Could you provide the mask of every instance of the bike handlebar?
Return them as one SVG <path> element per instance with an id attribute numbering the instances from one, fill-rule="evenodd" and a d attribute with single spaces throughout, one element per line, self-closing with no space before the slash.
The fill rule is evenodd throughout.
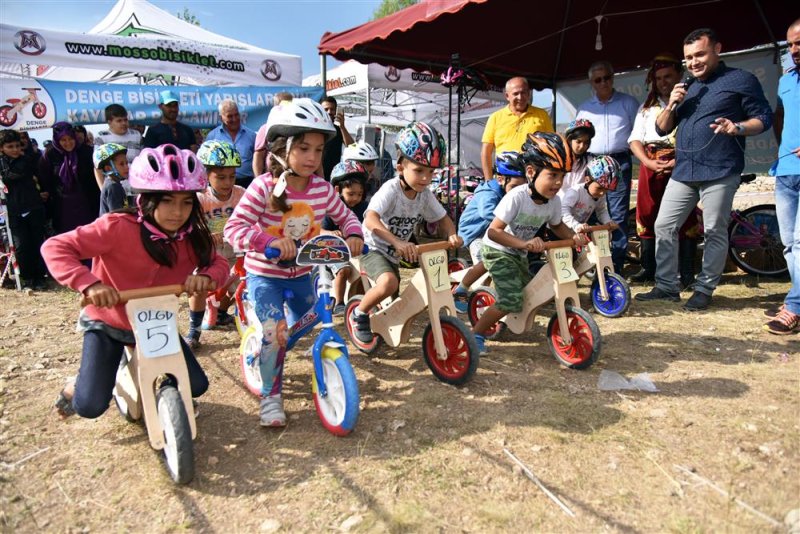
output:
<path id="1" fill-rule="evenodd" d="M 572 248 L 576 246 L 575 242 L 571 239 L 564 240 L 548 241 L 544 242 L 544 250 L 547 250 L 557 248 L 568 247 Z"/>
<path id="2" fill-rule="evenodd" d="M 264 252 L 266 259 L 275 259 L 279 258 L 280 254 L 281 253 L 279 249 L 272 247 L 267 247 Z M 362 255 L 367 254 L 369 251 L 368 245 L 364 244 L 362 251 Z"/>
<path id="3" fill-rule="evenodd" d="M 606 223 L 606 224 L 590 226 L 587 231 L 590 232 L 600 231 L 607 230 L 612 230 L 613 226 L 611 223 Z"/>
<path id="4" fill-rule="evenodd" d="M 417 252 L 418 254 L 435 251 L 451 249 L 453 247 L 449 241 L 438 241 L 419 245 L 417 245 Z"/>
<path id="5" fill-rule="evenodd" d="M 185 290 L 184 286 L 179 284 L 156 286 L 148 288 L 143 288 L 118 291 L 120 297 L 119 304 L 123 304 L 131 300 L 160 296 L 171 295 L 180 296 Z M 88 297 L 82 296 L 80 303 L 82 307 L 92 303 Z"/>

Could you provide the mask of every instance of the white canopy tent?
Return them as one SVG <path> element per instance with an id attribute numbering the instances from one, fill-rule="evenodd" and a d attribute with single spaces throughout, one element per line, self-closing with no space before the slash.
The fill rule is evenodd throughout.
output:
<path id="1" fill-rule="evenodd" d="M 78 82 L 138 83 L 161 84 L 213 85 L 299 86 L 302 80 L 301 57 L 267 50 L 217 34 L 182 20 L 144 0 L 119 0 L 103 20 L 84 34 L 0 25 L 0 71 L 5 74 Z"/>

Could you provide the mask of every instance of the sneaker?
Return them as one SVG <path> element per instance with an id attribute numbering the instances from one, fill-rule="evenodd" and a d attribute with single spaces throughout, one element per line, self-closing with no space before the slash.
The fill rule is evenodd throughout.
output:
<path id="1" fill-rule="evenodd" d="M 282 395 L 273 395 L 262 399 L 260 402 L 260 425 L 264 427 L 286 427 L 286 416 L 283 407 Z"/>
<path id="2" fill-rule="evenodd" d="M 711 302 L 712 296 L 698 291 L 695 291 L 683 307 L 684 310 L 689 311 L 699 311 L 704 310 L 708 308 Z"/>
<path id="3" fill-rule="evenodd" d="M 680 297 L 678 293 L 673 293 L 665 291 L 656 286 L 647 292 L 636 294 L 634 298 L 639 301 L 666 300 L 672 302 L 680 302 Z"/>
<path id="4" fill-rule="evenodd" d="M 781 335 L 787 335 L 792 334 L 800 330 L 800 315 L 793 313 L 784 307 L 777 313 L 774 319 L 764 325 L 764 329 L 772 334 Z"/>
<path id="5" fill-rule="evenodd" d="M 218 319 L 218 308 L 207 303 L 201 326 L 202 330 L 208 330 L 213 329 L 217 325 Z"/>
<path id="6" fill-rule="evenodd" d="M 333 316 L 340 316 L 344 314 L 346 308 L 345 304 L 337 304 L 333 307 L 332 312 Z"/>
<path id="7" fill-rule="evenodd" d="M 475 341 L 478 348 L 479 354 L 481 356 L 488 354 L 488 352 L 485 347 L 485 336 L 478 334 L 474 334 Z"/>
<path id="8" fill-rule="evenodd" d="M 217 326 L 227 326 L 231 325 L 235 323 L 235 318 L 230 314 L 226 312 L 219 311 L 217 315 Z"/>
<path id="9" fill-rule="evenodd" d="M 453 293 L 454 304 L 456 309 L 458 313 L 464 314 L 468 312 L 468 306 L 469 294 L 466 288 L 458 286 Z"/>
<path id="10" fill-rule="evenodd" d="M 775 307 L 765 310 L 763 313 L 764 316 L 770 319 L 773 319 L 777 317 L 781 311 L 785 309 L 785 304 L 780 305 L 782 306 L 776 307 Z"/>
<path id="11" fill-rule="evenodd" d="M 352 330 L 356 338 L 363 343 L 371 343 L 373 339 L 373 334 L 371 330 L 370 319 L 369 314 L 357 314 L 357 308 L 355 308 L 351 314 L 350 319 L 352 326 Z"/>
<path id="12" fill-rule="evenodd" d="M 200 347 L 200 331 L 190 331 L 184 336 L 184 340 L 190 349 L 194 350 Z"/>

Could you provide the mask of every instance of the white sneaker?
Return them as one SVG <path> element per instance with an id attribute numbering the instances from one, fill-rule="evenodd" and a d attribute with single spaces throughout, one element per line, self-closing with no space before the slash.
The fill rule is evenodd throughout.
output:
<path id="1" fill-rule="evenodd" d="M 282 395 L 275 395 L 264 398 L 260 402 L 260 425 L 266 427 L 282 427 L 286 426 L 286 416 L 283 407 Z"/>

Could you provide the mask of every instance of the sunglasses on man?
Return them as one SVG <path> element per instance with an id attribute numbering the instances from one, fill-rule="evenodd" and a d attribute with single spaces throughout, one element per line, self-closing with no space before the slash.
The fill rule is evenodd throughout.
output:
<path id="1" fill-rule="evenodd" d="M 606 82 L 612 80 L 613 76 L 613 74 L 609 74 L 601 77 L 597 77 L 592 80 L 594 84 L 600 84 L 600 83 L 605 81 Z"/>

